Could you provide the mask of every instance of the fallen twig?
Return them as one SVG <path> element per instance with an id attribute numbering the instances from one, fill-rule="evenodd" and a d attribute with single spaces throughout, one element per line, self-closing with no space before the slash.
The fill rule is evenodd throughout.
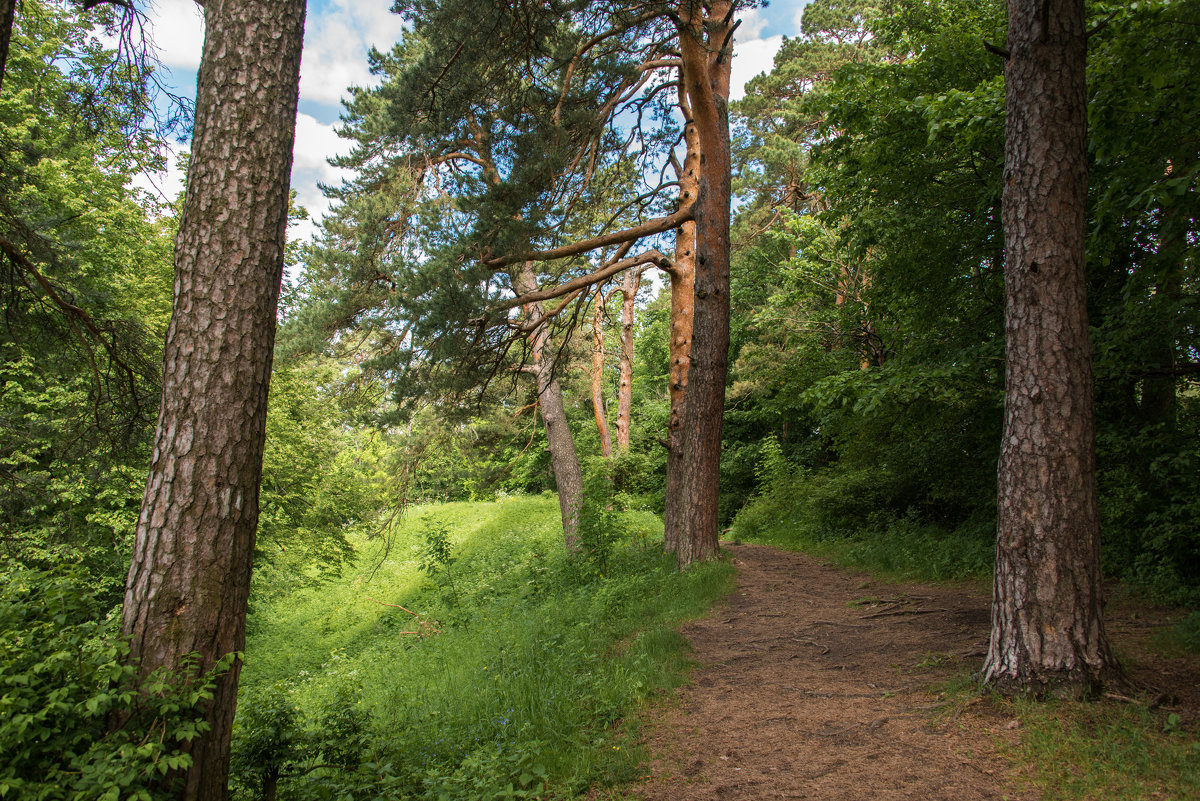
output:
<path id="1" fill-rule="evenodd" d="M 934 609 L 915 609 L 911 610 L 905 609 L 901 609 L 885 611 L 859 617 L 859 619 L 869 619 L 887 616 L 910 615 L 915 615 L 932 613 L 946 611 L 945 609 L 936 608 Z"/>

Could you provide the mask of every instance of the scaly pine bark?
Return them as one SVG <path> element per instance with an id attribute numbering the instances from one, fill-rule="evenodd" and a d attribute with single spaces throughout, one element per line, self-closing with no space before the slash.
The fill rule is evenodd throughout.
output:
<path id="1" fill-rule="evenodd" d="M 161 667 L 174 668 L 185 654 L 198 653 L 201 670 L 244 647 L 246 610 L 256 532 L 268 389 L 283 260 L 305 7 L 303 0 L 209 0 L 204 4 L 206 32 L 198 85 L 191 163 L 176 250 L 175 304 L 165 350 L 162 403 L 125 597 L 123 631 L 132 638 L 131 654 L 145 675 Z M 191 742 L 192 764 L 180 798 L 216 801 L 225 797 L 239 666 L 235 665 L 218 683 L 206 717 L 211 729 Z"/>
<path id="2" fill-rule="evenodd" d="M 1085 209 L 1087 193 L 1085 60 L 1086 39 L 1083 0 L 1013 0 L 1009 6 L 1009 57 L 1006 72 L 1006 158 L 1003 202 L 1006 254 L 1005 268 L 1007 360 L 1004 434 L 999 464 L 999 518 L 990 649 L 984 667 L 985 680 L 1003 692 L 1076 697 L 1091 695 L 1118 672 L 1103 624 L 1092 392 L 1092 372 L 1085 292 Z"/>

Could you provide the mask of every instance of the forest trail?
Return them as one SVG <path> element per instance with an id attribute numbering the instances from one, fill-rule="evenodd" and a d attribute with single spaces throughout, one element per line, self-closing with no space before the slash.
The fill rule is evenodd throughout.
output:
<path id="1" fill-rule="evenodd" d="M 824 801 L 896 799 L 964 801 L 1021 797 L 1007 773 L 1012 769 L 998 749 L 1019 740 L 1017 724 L 986 704 L 940 699 L 932 686 L 982 661 L 989 629 L 988 598 L 969 588 L 887 583 L 831 566 L 817 557 L 760 546 L 725 544 L 738 569 L 738 588 L 711 616 L 683 627 L 700 665 L 672 703 L 654 714 L 643 737 L 651 755 L 649 777 L 628 790 L 647 801 L 805 799 Z"/>

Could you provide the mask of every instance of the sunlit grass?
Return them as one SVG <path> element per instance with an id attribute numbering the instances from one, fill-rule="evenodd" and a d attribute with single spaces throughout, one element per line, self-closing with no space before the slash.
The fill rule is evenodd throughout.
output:
<path id="1" fill-rule="evenodd" d="M 593 784 L 626 779 L 635 772 L 639 757 L 620 721 L 647 698 L 680 682 L 688 659 L 684 642 L 675 630 L 683 620 L 702 613 L 731 586 L 731 568 L 718 562 L 680 574 L 661 553 L 661 522 L 647 513 L 627 513 L 620 518 L 625 535 L 603 562 L 565 555 L 555 497 L 518 497 L 487 503 L 458 503 L 411 510 L 389 543 L 361 542 L 359 563 L 336 584 L 298 592 L 255 608 L 242 694 L 252 705 L 259 689 L 280 684 L 315 729 L 314 712 L 347 697 L 369 712 L 371 744 L 363 758 L 392 772 L 387 786 L 423 798 L 477 798 L 503 791 L 568 796 Z M 425 531 L 436 525 L 448 529 L 454 561 L 447 566 L 455 592 L 418 569 Z M 291 781 L 295 793 L 307 778 Z"/>

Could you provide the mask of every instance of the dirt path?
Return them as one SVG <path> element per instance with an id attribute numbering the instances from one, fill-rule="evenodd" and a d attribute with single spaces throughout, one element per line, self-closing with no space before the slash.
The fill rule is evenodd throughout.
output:
<path id="1" fill-rule="evenodd" d="M 980 663 L 989 627 L 987 599 L 966 589 L 880 583 L 829 566 L 810 556 L 751 545 L 728 546 L 738 568 L 738 589 L 713 616 L 684 627 L 700 663 L 691 683 L 649 726 L 645 742 L 652 756 L 649 778 L 628 790 L 647 800 L 808 799 L 827 801 L 1018 799 L 998 748 L 1020 736 L 1015 721 L 1005 720 L 985 704 L 951 705 L 925 689 L 958 672 L 963 660 Z"/>

